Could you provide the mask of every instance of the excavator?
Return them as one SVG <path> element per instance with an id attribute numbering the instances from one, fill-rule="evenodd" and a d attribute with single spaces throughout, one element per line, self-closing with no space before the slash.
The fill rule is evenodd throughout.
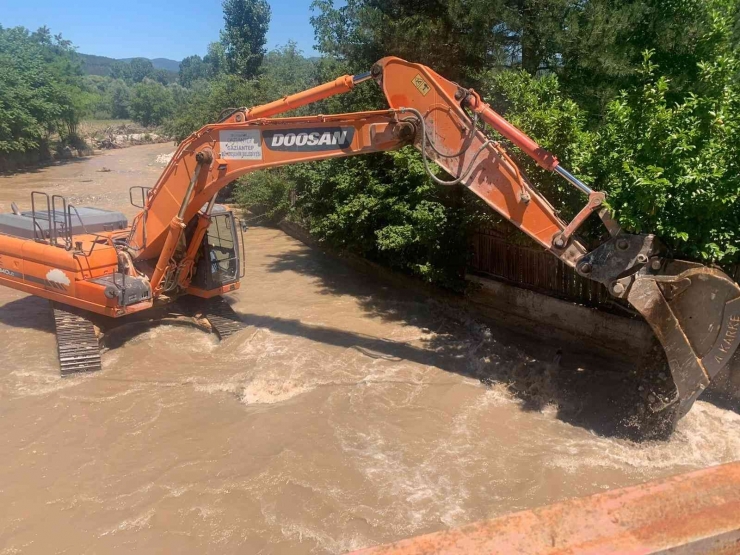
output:
<path id="1" fill-rule="evenodd" d="M 0 284 L 50 300 L 53 308 L 62 375 L 101 369 L 99 345 L 93 321 L 97 318 L 108 322 L 151 311 L 185 297 L 204 303 L 203 314 L 221 339 L 241 328 L 238 317 L 221 296 L 239 289 L 244 250 L 234 213 L 215 203 L 219 191 L 248 172 L 291 164 L 393 150 L 410 144 L 420 151 L 428 177 L 441 186 L 463 186 L 546 250 L 586 278 L 602 283 L 614 297 L 628 303 L 645 319 L 663 348 L 675 386 L 671 396 L 659 396 L 649 408 L 655 412 L 671 410 L 676 420 L 688 412 L 696 399 L 732 358 L 740 342 L 740 286 L 718 268 L 670 258 L 656 235 L 625 233 L 607 209 L 605 193 L 595 191 L 561 166 L 557 158 L 495 112 L 477 93 L 444 78 L 428 67 L 388 56 L 375 63 L 367 74 L 349 75 L 261 106 L 228 110 L 217 123 L 206 125 L 181 142 L 153 188 L 133 187 L 130 191 L 131 204 L 141 209 L 129 224 L 121 213 L 74 206 L 61 196 L 33 191 L 30 211 L 21 212 L 14 204 L 12 214 L 0 214 Z M 558 174 L 584 195 L 584 207 L 567 223 L 528 179 L 503 143 L 488 135 L 491 129 L 545 169 Z M 346 92 L 369 80 L 375 81 L 387 98 L 388 109 L 353 113 L 276 118 L 279 114 Z M 603 242 L 590 251 L 578 234 L 592 215 L 604 225 Z M 443 181 L 432 169 L 432 161 L 453 178 Z"/>

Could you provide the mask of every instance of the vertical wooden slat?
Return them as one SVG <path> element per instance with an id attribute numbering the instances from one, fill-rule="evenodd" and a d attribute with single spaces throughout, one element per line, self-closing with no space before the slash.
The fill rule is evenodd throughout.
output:
<path id="1" fill-rule="evenodd" d="M 536 246 L 527 246 L 516 243 L 509 239 L 512 231 L 504 227 L 493 226 L 476 231 L 471 238 L 471 270 L 513 283 L 517 285 L 588 306 L 601 307 L 613 305 L 613 301 L 603 285 L 581 277 L 571 268 L 550 254 Z M 740 273 L 740 267 L 735 271 Z"/>

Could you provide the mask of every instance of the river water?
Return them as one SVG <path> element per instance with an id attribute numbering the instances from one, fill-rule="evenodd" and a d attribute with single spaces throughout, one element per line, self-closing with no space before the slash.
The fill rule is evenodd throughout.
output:
<path id="1" fill-rule="evenodd" d="M 60 380 L 47 302 L 2 288 L 0 295 L 0 553 L 176 552 L 181 553 L 338 553 L 707 466 L 740 459 L 740 415 L 700 400 L 669 442 L 639 444 L 593 433 L 587 426 L 570 424 L 548 400 L 557 397 L 555 348 L 476 321 L 431 299 L 404 291 L 350 269 L 272 228 L 252 228 L 246 233 L 247 271 L 240 291 L 230 299 L 250 327 L 221 344 L 211 335 L 182 323 L 121 328 L 103 356 L 103 372 Z M 162 167 L 155 158 L 173 147 L 155 144 L 111 152 L 86 161 L 0 179 L 0 210 L 37 188 L 77 196 L 83 203 L 121 209 L 131 185 L 151 185 Z M 523 374 L 532 377 L 530 402 L 513 393 L 510 382 Z"/>

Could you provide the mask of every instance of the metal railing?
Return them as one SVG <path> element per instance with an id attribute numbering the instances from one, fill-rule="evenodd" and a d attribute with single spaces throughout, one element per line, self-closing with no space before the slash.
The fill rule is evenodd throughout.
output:
<path id="1" fill-rule="evenodd" d="M 68 203 L 66 198 L 60 195 L 54 195 L 50 197 L 46 192 L 32 191 L 31 196 L 31 214 L 33 230 L 33 239 L 38 242 L 62 248 L 68 251 L 75 250 L 79 255 L 90 256 L 98 244 L 110 245 L 110 237 L 88 231 L 81 216 L 76 208 L 72 203 Z M 94 237 L 88 251 L 83 251 L 82 242 L 74 242 L 73 225 L 73 214 L 84 234 Z M 39 204 L 38 197 L 42 198 L 45 203 L 45 209 L 37 209 Z M 46 230 L 40 222 L 46 220 Z M 44 212 L 46 218 L 41 217 Z"/>

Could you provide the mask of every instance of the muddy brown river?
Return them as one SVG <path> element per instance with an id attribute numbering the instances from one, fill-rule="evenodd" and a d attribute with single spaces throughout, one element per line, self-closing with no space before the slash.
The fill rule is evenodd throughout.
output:
<path id="1" fill-rule="evenodd" d="M 0 295 L 0 553 L 96 553 L 119 552 L 184 553 L 338 553 L 694 469 L 740 459 L 740 415 L 700 400 L 670 441 L 642 444 L 600 435 L 559 415 L 552 403 L 527 403 L 507 385 L 507 375 L 525 369 L 546 397 L 556 347 L 478 322 L 439 303 L 361 274 L 273 229 L 254 227 L 246 233 L 247 272 L 233 305 L 250 327 L 220 345 L 214 336 L 182 323 L 122 328 L 103 355 L 103 372 L 63 379 L 58 376 L 53 326 L 46 302 L 2 287 Z M 86 160 L 0 179 L 0 210 L 8 212 L 11 199 L 28 206 L 30 190 L 41 189 L 71 197 L 77 204 L 119 209 L 128 206 L 128 186 L 153 184 L 162 168 L 156 156 L 174 150 L 169 144 L 115 150 Z"/>

